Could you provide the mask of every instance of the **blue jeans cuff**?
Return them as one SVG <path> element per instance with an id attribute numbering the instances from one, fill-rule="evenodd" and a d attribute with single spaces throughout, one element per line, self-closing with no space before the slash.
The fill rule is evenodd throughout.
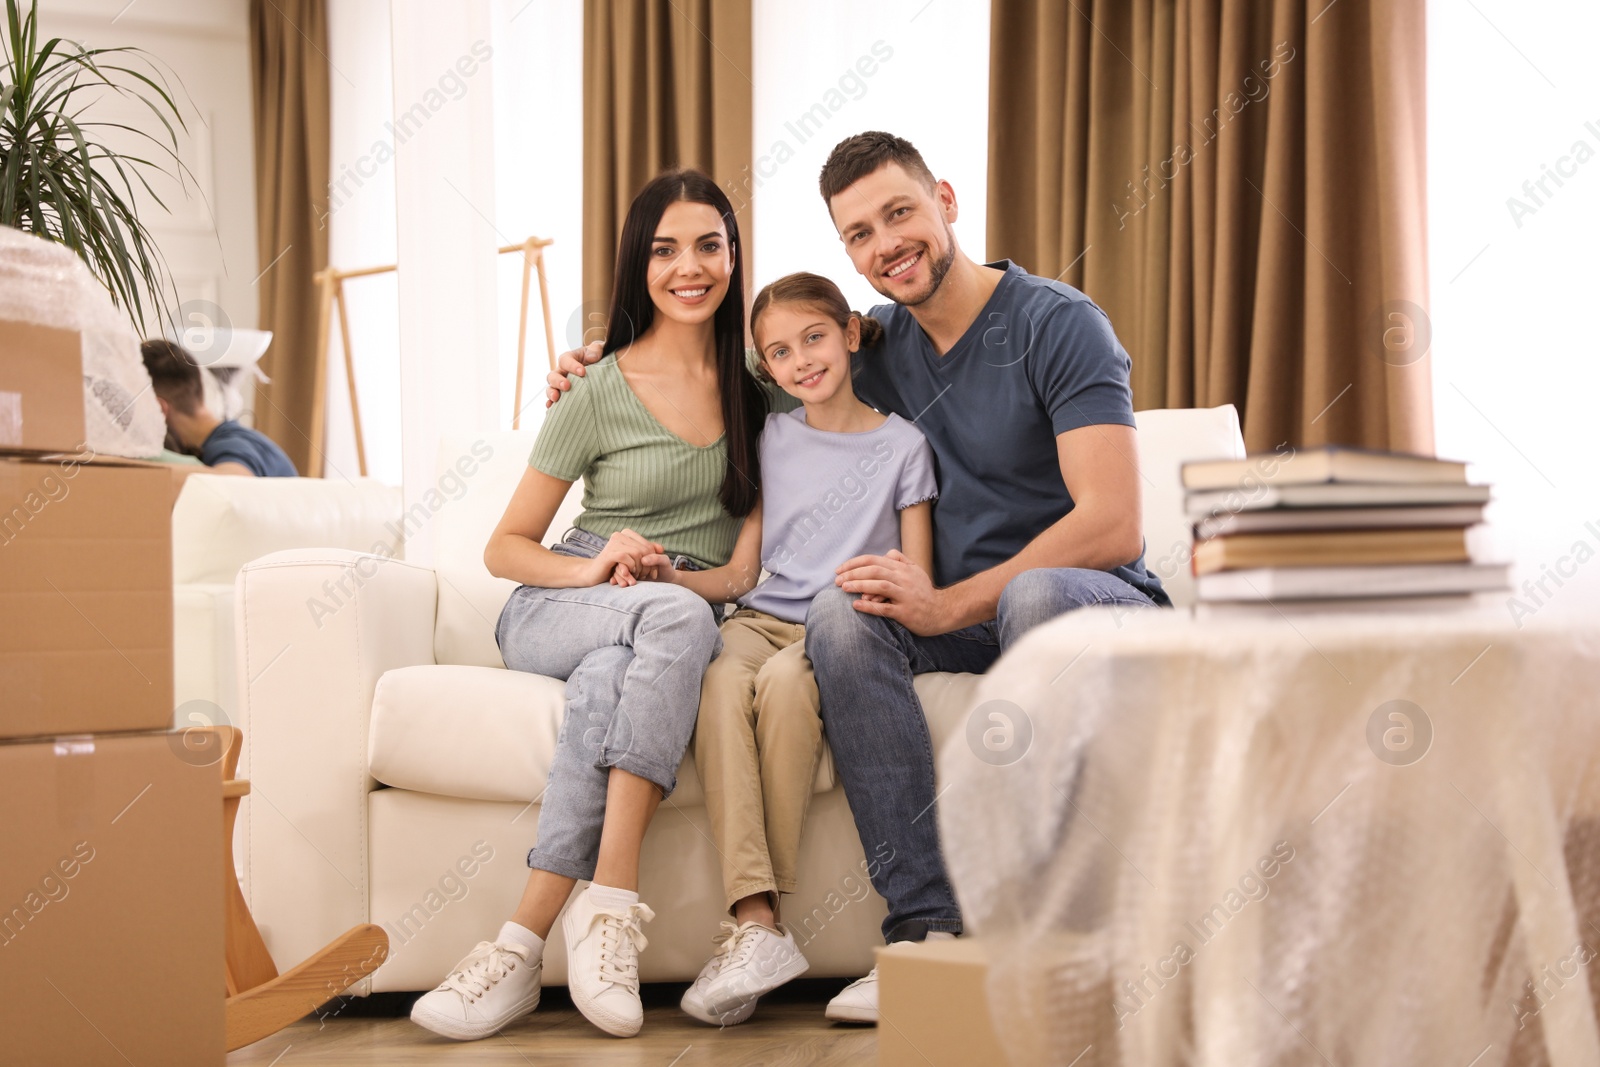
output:
<path id="1" fill-rule="evenodd" d="M 616 756 L 608 749 L 602 753 L 602 757 L 598 767 L 615 767 L 650 781 L 662 790 L 663 798 L 670 796 L 675 789 L 676 783 L 676 766 L 668 768 L 633 751 L 624 751 Z"/>
<path id="2" fill-rule="evenodd" d="M 894 926 L 886 933 L 885 942 L 891 944 L 902 941 L 923 941 L 930 932 L 946 932 L 957 935 L 963 933 L 963 924 L 961 918 L 936 919 L 912 919 L 904 920 Z"/>
<path id="3" fill-rule="evenodd" d="M 537 869 L 576 880 L 589 880 L 593 878 L 597 860 L 583 860 L 553 855 L 547 852 L 541 852 L 536 845 L 527 853 L 527 866 L 532 869 Z"/>

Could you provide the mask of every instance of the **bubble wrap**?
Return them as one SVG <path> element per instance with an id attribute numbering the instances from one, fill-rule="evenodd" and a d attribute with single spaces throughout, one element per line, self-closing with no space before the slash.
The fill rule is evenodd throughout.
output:
<path id="1" fill-rule="evenodd" d="M 75 254 L 65 247 L 8 227 L 0 227 L 0 317 L 81 332 L 82 338 L 86 446 L 95 453 L 147 459 L 160 453 L 165 434 L 165 423 L 140 356 L 139 341 L 123 312 L 112 301 L 108 292 Z"/>
<path id="2" fill-rule="evenodd" d="M 1456 614 L 1195 620 L 1180 612 L 1080 612 L 1029 633 L 984 679 L 974 706 L 1032 728 L 1026 750 L 1003 762 L 957 733 L 940 751 L 940 833 L 968 932 L 992 943 L 989 1007 L 1012 1064 L 1019 1067 L 1332 1065 L 1600 1065 L 1594 963 L 1600 944 L 1600 620 L 1532 619 L 1520 630 L 1493 608 Z"/>

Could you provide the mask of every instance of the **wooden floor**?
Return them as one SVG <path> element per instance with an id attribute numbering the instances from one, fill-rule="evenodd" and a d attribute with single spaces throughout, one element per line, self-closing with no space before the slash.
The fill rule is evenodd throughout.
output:
<path id="1" fill-rule="evenodd" d="M 751 1020 L 738 1026 L 719 1029 L 693 1021 L 676 1007 L 684 985 L 644 986 L 645 1022 L 641 1035 L 624 1041 L 604 1034 L 581 1016 L 561 987 L 545 990 L 538 1010 L 495 1037 L 465 1044 L 442 1038 L 412 1024 L 407 1016 L 415 994 L 385 994 L 337 1001 L 275 1035 L 228 1055 L 227 1067 L 348 1067 L 462 1064 L 477 1067 L 755 1067 L 839 1067 L 877 1063 L 876 1029 L 827 1023 L 822 1008 L 843 981 L 796 981 L 764 999 Z"/>

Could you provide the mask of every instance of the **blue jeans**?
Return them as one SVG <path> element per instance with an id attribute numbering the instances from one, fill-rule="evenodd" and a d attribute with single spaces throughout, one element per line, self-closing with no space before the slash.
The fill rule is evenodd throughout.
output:
<path id="1" fill-rule="evenodd" d="M 642 583 L 626 588 L 606 584 L 582 588 L 547 589 L 520 585 L 503 608 L 495 631 L 506 667 L 566 680 L 566 708 L 541 805 L 536 846 L 528 853 L 527 865 L 574 879 L 592 879 L 599 851 L 610 768 L 614 766 L 651 781 L 669 796 L 675 787 L 677 771 L 694 729 L 705 668 L 722 647 L 713 608 L 702 598 L 680 587 L 659 583 Z M 553 552 L 593 559 L 607 541 L 575 528 Z M 680 557 L 678 566 L 694 566 Z"/>
<path id="2" fill-rule="evenodd" d="M 886 941 L 922 940 L 929 931 L 962 932 L 961 915 L 945 869 L 937 830 L 934 751 L 926 720 L 913 686 L 913 675 L 935 671 L 983 673 L 1028 629 L 1080 607 L 1104 603 L 1150 608 L 1155 602 L 1141 590 L 1104 571 L 1071 568 L 1030 570 L 1017 576 L 1003 590 L 996 619 L 937 636 L 919 637 L 896 622 L 854 610 L 855 595 L 830 587 L 815 598 L 806 619 L 806 647 L 819 688 L 824 729 L 866 853 L 881 858 L 871 882 L 889 906 L 882 928 Z"/>

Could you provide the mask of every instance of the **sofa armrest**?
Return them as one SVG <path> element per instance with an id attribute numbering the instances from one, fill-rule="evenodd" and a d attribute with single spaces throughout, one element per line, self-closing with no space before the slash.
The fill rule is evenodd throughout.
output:
<path id="1" fill-rule="evenodd" d="M 221 709 L 224 716 L 232 717 L 236 696 L 234 673 L 234 582 L 224 583 L 185 583 L 174 587 L 174 727 L 182 729 L 196 725 L 189 714 L 206 712 L 203 706 L 183 708 L 195 700 Z"/>
<path id="2" fill-rule="evenodd" d="M 244 566 L 236 580 L 238 723 L 246 737 L 237 774 L 253 783 L 248 814 L 242 813 L 246 899 L 280 971 L 289 969 L 354 924 L 368 921 L 366 798 L 374 783 L 367 770 L 369 720 L 376 680 L 390 669 L 432 662 L 437 596 L 435 571 L 379 555 L 342 550 L 297 549 L 267 555 Z"/>

